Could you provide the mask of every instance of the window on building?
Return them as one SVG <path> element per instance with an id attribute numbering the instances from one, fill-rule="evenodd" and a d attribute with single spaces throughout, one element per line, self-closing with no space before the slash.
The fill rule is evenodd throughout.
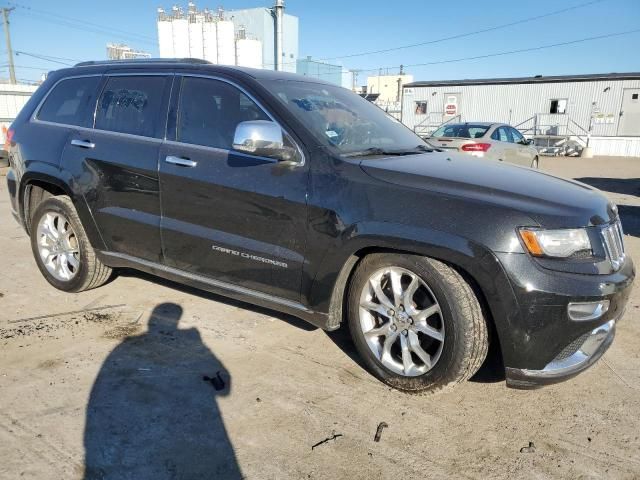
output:
<path id="1" fill-rule="evenodd" d="M 553 99 L 551 100 L 550 109 L 550 114 L 566 114 L 566 110 L 568 101 L 567 99 Z"/>
<path id="2" fill-rule="evenodd" d="M 639 96 L 639 94 L 638 93 L 634 93 L 633 95 L 632 93 L 632 100 L 638 100 Z"/>
<path id="3" fill-rule="evenodd" d="M 178 141 L 186 143 L 219 148 L 230 150 L 237 125 L 241 122 L 252 120 L 270 120 L 260 107 L 237 88 L 225 82 L 202 78 L 188 78 L 183 79 L 178 117 Z"/>
<path id="4" fill-rule="evenodd" d="M 64 80 L 57 84 L 48 96 L 39 111 L 37 117 L 40 120 L 64 124 L 80 126 L 85 124 L 86 115 L 85 115 L 87 107 L 91 105 L 95 106 L 96 90 L 100 81 L 100 76 L 77 78 Z"/>
<path id="5" fill-rule="evenodd" d="M 158 127 L 165 122 L 161 114 L 163 95 L 166 83 L 166 78 L 161 76 L 123 76 L 123 77 L 110 77 L 99 101 L 96 116 L 95 128 L 110 131 L 150 137 L 157 136 Z"/>
<path id="6" fill-rule="evenodd" d="M 427 102 L 425 101 L 416 101 L 415 104 L 415 114 L 418 115 L 426 115 L 427 111 Z"/>

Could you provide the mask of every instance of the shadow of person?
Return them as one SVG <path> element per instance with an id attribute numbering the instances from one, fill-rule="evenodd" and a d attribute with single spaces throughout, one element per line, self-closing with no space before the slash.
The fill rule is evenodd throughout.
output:
<path id="1" fill-rule="evenodd" d="M 230 391 L 230 378 L 223 366 L 203 343 L 197 329 L 177 329 L 183 308 L 175 304 L 166 303 L 157 306 L 150 315 L 147 333 L 126 338 L 112 351 L 104 362 L 92 388 L 87 409 L 84 439 L 86 480 L 111 479 L 241 479 L 241 474 L 216 401 L 216 395 L 227 395 Z M 202 381 L 206 377 L 213 377 L 212 381 Z"/>

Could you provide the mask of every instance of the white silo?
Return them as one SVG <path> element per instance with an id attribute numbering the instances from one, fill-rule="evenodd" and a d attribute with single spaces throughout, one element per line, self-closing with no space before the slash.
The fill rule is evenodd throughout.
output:
<path id="1" fill-rule="evenodd" d="M 188 18 L 184 15 L 182 10 L 180 7 L 174 6 L 172 9 L 172 15 L 173 19 L 172 23 L 173 43 L 173 56 L 177 58 L 186 58 L 190 56 L 189 45 L 189 27 Z"/>
<path id="2" fill-rule="evenodd" d="M 235 40 L 234 25 L 232 21 L 224 20 L 217 21 L 217 50 L 218 54 L 217 63 L 224 65 L 234 65 L 236 56 L 235 47 Z"/>
<path id="3" fill-rule="evenodd" d="M 159 52 L 161 58 L 170 58 L 174 57 L 173 46 L 173 33 L 171 17 L 166 14 L 163 8 L 157 8 L 158 15 L 157 26 L 158 30 Z"/>
<path id="4" fill-rule="evenodd" d="M 236 42 L 236 64 L 239 66 L 254 68 L 263 68 L 263 54 L 262 42 L 258 40 L 245 38 L 239 38 Z"/>
<path id="5" fill-rule="evenodd" d="M 189 57 L 204 59 L 204 49 L 203 28 L 204 16 L 200 14 L 189 14 Z"/>
<path id="6" fill-rule="evenodd" d="M 203 34 L 203 58 L 213 63 L 218 63 L 217 42 L 217 22 L 210 18 L 206 18 L 202 26 Z"/>

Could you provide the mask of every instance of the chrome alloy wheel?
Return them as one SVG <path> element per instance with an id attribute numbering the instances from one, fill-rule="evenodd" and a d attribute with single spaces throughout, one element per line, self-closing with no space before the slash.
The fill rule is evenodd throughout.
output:
<path id="1" fill-rule="evenodd" d="M 434 294 L 424 281 L 414 273 L 406 269 L 398 267 L 384 267 L 370 276 L 360 295 L 359 322 L 367 344 L 378 360 L 387 368 L 395 373 L 405 376 L 419 376 L 431 370 L 440 358 L 443 349 L 445 337 L 444 324 L 440 307 Z"/>
<path id="2" fill-rule="evenodd" d="M 80 266 L 80 255 L 78 241 L 77 237 L 68 220 L 65 216 L 57 212 L 48 212 L 43 215 L 38 224 L 37 233 L 37 242 L 39 254 L 42 261 L 47 270 L 56 280 L 65 282 L 74 278 L 78 271 Z"/>

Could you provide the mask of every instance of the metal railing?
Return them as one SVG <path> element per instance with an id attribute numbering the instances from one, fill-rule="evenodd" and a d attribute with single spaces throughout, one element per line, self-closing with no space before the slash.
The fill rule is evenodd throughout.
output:
<path id="1" fill-rule="evenodd" d="M 446 124 L 458 122 L 462 122 L 462 118 L 461 113 L 443 122 L 441 118 L 444 118 L 444 112 L 434 112 L 429 114 L 428 114 L 426 118 L 414 126 L 414 133 L 422 137 L 426 137 L 431 135 L 434 132 Z M 431 122 L 431 115 L 440 115 L 440 122 Z"/>

